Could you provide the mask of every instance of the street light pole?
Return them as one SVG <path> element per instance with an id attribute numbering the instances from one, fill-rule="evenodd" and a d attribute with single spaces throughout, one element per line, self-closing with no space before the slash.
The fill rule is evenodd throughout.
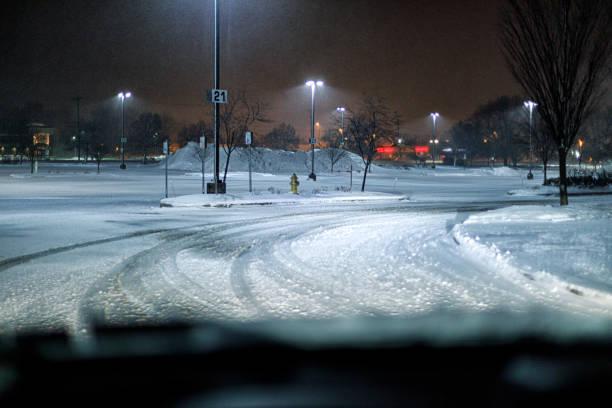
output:
<path id="1" fill-rule="evenodd" d="M 311 148 L 312 168 L 311 173 L 308 177 L 315 181 L 316 181 L 316 177 L 314 167 L 315 158 L 314 153 L 314 144 L 315 138 L 314 134 L 315 120 L 315 88 L 318 86 L 323 86 L 323 81 L 313 81 L 311 80 L 306 82 L 306 86 L 309 86 L 311 89 L 311 138 L 310 142 L 311 144 Z"/>
<path id="2" fill-rule="evenodd" d="M 529 172 L 527 176 L 528 179 L 533 179 L 532 166 L 533 157 L 532 148 L 532 116 L 533 110 L 537 105 L 538 104 L 532 101 L 526 101 L 525 100 L 524 105 L 529 111 L 529 151 L 530 161 Z"/>
<path id="3" fill-rule="evenodd" d="M 430 117 L 431 116 L 433 120 L 433 124 L 432 135 L 433 136 L 432 141 L 433 146 L 432 159 L 432 168 L 435 168 L 435 164 L 436 146 L 437 142 L 436 137 L 436 120 L 439 116 L 439 113 L 435 112 L 436 113 L 430 113 Z"/>
<path id="4" fill-rule="evenodd" d="M 215 34 L 214 41 L 214 81 L 215 89 L 220 89 L 220 45 L 219 22 L 220 18 L 218 0 L 214 0 L 214 10 L 215 14 L 214 23 Z M 219 184 L 219 135 L 220 127 L 219 108 L 219 104 L 215 103 L 214 106 L 214 190 L 215 194 L 218 194 Z"/>
<path id="5" fill-rule="evenodd" d="M 340 131 L 341 137 L 341 141 L 340 145 L 343 146 L 344 146 L 344 117 L 345 107 L 337 107 L 336 110 L 341 112 L 341 127 Z"/>
<path id="6" fill-rule="evenodd" d="M 124 105 L 125 99 L 129 98 L 132 96 L 131 92 L 121 92 L 117 95 L 121 99 L 122 107 L 122 126 L 121 147 L 122 161 L 120 167 L 122 169 L 126 169 L 125 160 L 125 141 L 126 143 L 125 134 L 125 122 Z"/>
<path id="7" fill-rule="evenodd" d="M 77 115 L 77 120 L 76 124 L 77 130 L 77 143 L 78 161 L 80 162 L 81 151 L 80 146 L 81 141 L 80 128 L 80 101 L 83 97 L 78 96 L 72 99 L 76 101 Z"/>

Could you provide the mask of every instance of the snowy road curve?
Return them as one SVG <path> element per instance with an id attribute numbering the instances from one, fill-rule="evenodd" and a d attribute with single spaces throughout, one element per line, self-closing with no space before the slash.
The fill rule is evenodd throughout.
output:
<path id="1" fill-rule="evenodd" d="M 513 265 L 510 259 L 459 231 L 457 227 L 466 217 L 453 213 L 383 212 L 376 214 L 307 214 L 271 217 L 249 222 L 242 221 L 167 234 L 158 245 L 132 256 L 91 287 L 79 306 L 79 326 L 83 327 L 88 320 L 95 319 L 112 323 L 215 319 L 247 320 L 277 318 L 321 318 L 362 315 L 384 315 L 411 316 L 438 310 L 475 312 L 489 310 L 526 312 L 534 308 L 550 308 L 580 315 L 611 314 L 612 295 L 572 285 L 553 276 L 535 276 Z"/>

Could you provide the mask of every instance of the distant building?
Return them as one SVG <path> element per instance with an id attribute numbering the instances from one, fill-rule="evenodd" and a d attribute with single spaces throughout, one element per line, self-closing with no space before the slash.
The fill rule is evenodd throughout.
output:
<path id="1" fill-rule="evenodd" d="M 32 137 L 33 143 L 37 148 L 39 153 L 39 157 L 43 157 L 47 158 L 52 156 L 55 136 L 55 128 L 49 127 L 42 123 L 29 123 L 28 126 L 28 134 Z"/>
<path id="2" fill-rule="evenodd" d="M 26 146 L 26 150 L 23 154 L 27 154 L 32 146 L 37 147 L 39 158 L 48 158 L 53 155 L 53 150 L 55 138 L 55 129 L 42 123 L 33 123 L 27 124 L 27 135 L 32 141 L 30 146 Z M 0 128 L 0 157 L 4 160 L 13 160 L 22 153 L 20 150 L 22 146 L 21 134 L 11 132 L 5 132 Z"/>

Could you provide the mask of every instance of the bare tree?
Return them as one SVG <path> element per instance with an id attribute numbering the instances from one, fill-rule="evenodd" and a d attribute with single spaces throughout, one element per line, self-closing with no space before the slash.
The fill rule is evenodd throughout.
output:
<path id="1" fill-rule="evenodd" d="M 539 157 L 543 165 L 543 184 L 545 185 L 549 184 L 547 176 L 548 164 L 554 157 L 557 150 L 549 131 L 541 125 L 541 121 L 537 113 L 533 115 L 533 128 L 532 132 L 533 146 L 533 151 L 537 157 Z"/>
<path id="2" fill-rule="evenodd" d="M 377 151 L 377 144 L 382 140 L 392 140 L 394 132 L 396 117 L 390 113 L 389 109 L 382 98 L 365 97 L 359 112 L 353 112 L 349 115 L 348 124 L 346 131 L 349 139 L 349 148 L 359 154 L 363 161 L 365 166 L 361 189 L 362 193 L 365 189 L 366 177 Z"/>
<path id="3" fill-rule="evenodd" d="M 609 72 L 610 46 L 612 19 L 612 3 L 607 0 L 508 0 L 502 11 L 500 38 L 505 59 L 514 77 L 528 96 L 538 104 L 538 111 L 558 150 L 560 178 L 560 205 L 568 205 L 566 166 L 567 155 L 575 140 L 585 120 L 589 117 L 600 98 L 606 76 Z"/>
<path id="4" fill-rule="evenodd" d="M 100 144 L 95 144 L 93 150 L 90 154 L 92 158 L 96 161 L 97 165 L 97 172 L 99 175 L 100 171 L 100 166 L 102 161 L 108 150 L 104 143 L 98 143 Z"/>
<path id="5" fill-rule="evenodd" d="M 327 146 L 326 153 L 330 161 L 331 166 L 331 170 L 332 174 L 334 170 L 334 165 L 340 160 L 346 156 L 346 151 L 341 148 L 344 146 L 342 138 L 344 137 L 335 129 L 327 129 L 324 133 L 322 140 Z"/>
<path id="6" fill-rule="evenodd" d="M 225 183 L 231 156 L 232 153 L 239 144 L 242 144 L 245 132 L 255 123 L 260 122 L 267 122 L 265 115 L 266 106 L 262 101 L 258 100 L 253 101 L 248 99 L 245 91 L 236 92 L 236 97 L 230 99 L 227 104 L 223 104 L 220 114 L 220 122 L 221 134 L 224 142 L 223 149 L 226 155 L 226 162 L 224 171 L 223 182 Z"/>

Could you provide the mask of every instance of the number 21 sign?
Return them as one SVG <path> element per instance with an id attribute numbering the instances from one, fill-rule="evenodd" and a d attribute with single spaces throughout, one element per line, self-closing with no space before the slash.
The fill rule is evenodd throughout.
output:
<path id="1" fill-rule="evenodd" d="M 213 89 L 212 90 L 208 90 L 206 96 L 207 102 L 212 103 L 227 103 L 227 90 Z"/>

